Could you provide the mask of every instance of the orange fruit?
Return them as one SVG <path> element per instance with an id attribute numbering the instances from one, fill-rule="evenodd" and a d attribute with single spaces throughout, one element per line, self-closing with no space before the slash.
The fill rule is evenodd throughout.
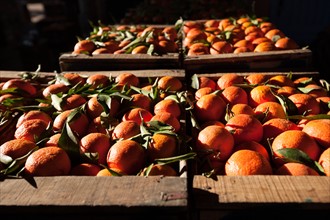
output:
<path id="1" fill-rule="evenodd" d="M 260 28 L 264 34 L 265 33 L 266 33 L 270 30 L 275 28 L 275 25 L 273 23 L 269 22 L 263 22 L 260 24 Z"/>
<path id="2" fill-rule="evenodd" d="M 259 118 L 263 121 L 265 122 L 271 119 L 276 118 L 280 118 L 284 119 L 286 118 L 286 114 L 281 104 L 280 104 L 276 102 L 265 102 L 260 104 L 254 109 L 255 115 L 255 116 Z"/>
<path id="3" fill-rule="evenodd" d="M 98 48 L 96 49 L 92 52 L 92 55 L 105 54 L 109 54 L 112 52 L 106 48 Z"/>
<path id="4" fill-rule="evenodd" d="M 201 130 L 208 126 L 214 125 L 223 127 L 224 129 L 225 126 L 222 122 L 218 121 L 208 121 L 206 122 L 201 124 L 200 128 Z"/>
<path id="5" fill-rule="evenodd" d="M 157 85 L 160 90 L 177 91 L 181 90 L 183 86 L 183 85 L 179 78 L 172 76 L 164 76 L 160 78 Z"/>
<path id="6" fill-rule="evenodd" d="M 242 84 L 244 82 L 244 78 L 241 76 L 237 74 L 231 73 L 227 74 L 225 74 L 220 77 L 219 78 L 217 81 L 218 88 L 221 90 L 225 89 L 227 87 L 231 86 L 235 84 Z"/>
<path id="7" fill-rule="evenodd" d="M 87 133 L 101 133 L 106 134 L 110 133 L 109 128 L 110 127 L 107 123 L 104 123 L 104 121 L 100 116 L 95 118 L 89 123 L 87 130 Z"/>
<path id="8" fill-rule="evenodd" d="M 146 152 L 138 142 L 131 140 L 123 140 L 117 142 L 113 145 L 111 147 L 108 152 L 107 159 L 107 163 L 109 168 L 112 169 L 118 169 L 127 174 L 128 175 L 135 175 L 144 167 L 146 160 Z"/>
<path id="9" fill-rule="evenodd" d="M 141 46 L 136 46 L 131 52 L 131 54 L 147 54 L 148 48 L 148 47 L 144 45 L 139 45 Z"/>
<path id="10" fill-rule="evenodd" d="M 237 176 L 258 175 L 270 175 L 273 173 L 272 168 L 269 161 L 261 154 L 259 152 L 252 150 L 242 149 L 244 150 L 239 150 L 233 153 L 227 161 L 225 165 L 225 175 L 230 176 Z"/>
<path id="11" fill-rule="evenodd" d="M 302 76 L 298 78 L 293 81 L 296 87 L 307 86 L 305 85 L 312 84 L 316 84 L 316 83 L 313 79 L 312 77 Z"/>
<path id="12" fill-rule="evenodd" d="M 242 40 L 241 40 L 235 43 L 234 46 L 236 48 L 245 47 L 249 49 L 249 51 L 253 51 L 254 50 L 254 46 L 251 41 L 248 41 L 244 39 Z"/>
<path id="13" fill-rule="evenodd" d="M 203 122 L 222 119 L 225 113 L 226 108 L 226 104 L 224 100 L 219 96 L 212 93 L 213 94 L 208 94 L 203 96 L 195 103 L 195 107 L 194 109 L 196 118 L 200 121 Z"/>
<path id="14" fill-rule="evenodd" d="M 83 137 L 86 132 L 89 124 L 89 120 L 87 116 L 86 115 L 81 113 L 82 114 L 79 114 L 69 122 L 69 125 L 71 129 L 78 137 Z M 60 113 L 60 114 L 55 117 L 53 124 L 53 130 L 56 132 L 61 132 L 68 117 L 71 113 L 74 110 L 67 110 Z"/>
<path id="15" fill-rule="evenodd" d="M 113 53 L 118 50 L 120 49 L 119 44 L 119 42 L 113 40 L 109 40 L 109 41 L 104 42 L 104 47 L 110 52 L 108 53 Z"/>
<path id="16" fill-rule="evenodd" d="M 2 90 L 11 89 L 9 88 L 14 88 L 18 89 L 18 94 L 19 92 L 20 96 L 27 97 L 33 97 L 37 95 L 37 88 L 28 81 L 21 79 L 10 79 L 4 83 L 2 87 Z"/>
<path id="17" fill-rule="evenodd" d="M 88 116 L 93 119 L 101 115 L 101 114 L 104 110 L 103 106 L 98 102 L 97 97 L 93 96 L 87 101 L 86 110 Z"/>
<path id="18" fill-rule="evenodd" d="M 82 95 L 78 94 L 73 94 L 71 95 L 65 99 L 63 103 L 61 103 L 61 107 L 62 111 L 63 111 L 76 108 L 81 106 L 87 102 L 87 101 Z"/>
<path id="19" fill-rule="evenodd" d="M 201 55 L 210 54 L 209 48 L 206 44 L 202 43 L 198 42 L 200 43 L 192 43 L 188 50 L 187 55 L 188 56 L 196 56 Z"/>
<path id="20" fill-rule="evenodd" d="M 296 88 L 289 86 L 284 86 L 280 87 L 277 91 L 278 96 L 279 95 L 284 95 L 282 96 L 289 97 L 291 95 L 298 93 L 300 93 Z"/>
<path id="21" fill-rule="evenodd" d="M 131 97 L 132 98 L 129 102 L 131 107 L 137 107 L 145 109 L 149 111 L 151 110 L 151 106 L 152 102 L 151 98 L 148 97 L 148 96 L 138 93 L 140 94 L 132 94 Z"/>
<path id="22" fill-rule="evenodd" d="M 57 146 L 59 147 L 58 143 L 61 136 L 61 133 L 56 133 L 58 134 L 52 134 L 54 135 L 50 136 L 48 140 L 45 144 L 45 146 Z"/>
<path id="23" fill-rule="evenodd" d="M 106 159 L 108 151 L 110 147 L 110 138 L 108 135 L 100 133 L 90 133 L 81 138 L 80 142 L 79 143 L 80 152 L 83 153 L 98 153 L 98 163 L 101 164 L 106 164 Z"/>
<path id="24" fill-rule="evenodd" d="M 266 85 L 260 85 L 255 87 L 250 91 L 249 98 L 249 105 L 254 108 L 258 106 L 260 104 L 266 102 L 277 102 L 277 100 L 275 96 L 273 95 L 271 87 L 270 87 Z"/>
<path id="25" fill-rule="evenodd" d="M 46 123 L 47 125 L 52 123 L 53 121 L 51 117 L 46 113 L 42 111 L 38 110 L 30 110 L 32 111 L 25 112 L 19 117 L 17 122 L 16 124 L 16 128 L 17 128 L 24 122 L 28 120 L 36 119 L 40 119 Z"/>
<path id="26" fill-rule="evenodd" d="M 245 47 L 240 47 L 236 48 L 233 52 L 235 54 L 247 52 L 251 52 L 251 50 L 249 48 Z"/>
<path id="27" fill-rule="evenodd" d="M 237 104 L 248 104 L 248 96 L 247 92 L 243 89 L 239 87 L 235 86 L 231 86 L 227 87 L 222 91 L 221 96 L 225 102 L 229 104 L 231 106 Z"/>
<path id="28" fill-rule="evenodd" d="M 184 24 L 183 29 L 184 33 L 188 33 L 190 29 L 195 28 L 201 28 L 202 26 L 202 24 L 196 21 L 190 20 L 192 21 L 185 21 Z"/>
<path id="29" fill-rule="evenodd" d="M 96 176 L 99 171 L 101 170 L 100 166 L 94 164 L 88 163 L 83 163 L 73 166 L 70 172 L 70 175 L 79 176 Z"/>
<path id="30" fill-rule="evenodd" d="M 86 82 L 86 79 L 79 74 L 77 73 L 65 73 L 64 72 L 63 77 L 67 79 L 72 86 L 73 86 L 79 83 L 82 85 Z"/>
<path id="31" fill-rule="evenodd" d="M 263 142 L 266 143 L 267 143 L 267 139 L 271 140 L 275 138 L 277 136 L 285 131 L 290 130 L 300 130 L 298 126 L 293 122 L 289 120 L 281 118 L 273 118 L 263 123 Z"/>
<path id="32" fill-rule="evenodd" d="M 100 170 L 96 175 L 97 176 L 115 176 L 106 168 L 104 168 Z M 117 173 L 121 176 L 124 175 L 128 175 L 124 173 L 121 171 L 121 170 L 113 168 L 111 168 L 111 170 Z"/>
<path id="33" fill-rule="evenodd" d="M 86 79 L 86 83 L 90 85 L 92 89 L 101 88 L 102 88 L 106 87 L 110 85 L 110 80 L 108 76 L 101 74 L 95 74 L 88 76 L 88 78 Z"/>
<path id="34" fill-rule="evenodd" d="M 312 120 L 307 123 L 303 128 L 302 131 L 306 133 L 310 136 L 314 138 L 319 145 L 326 149 L 330 147 L 330 119 L 315 119 L 317 120 Z"/>
<path id="35" fill-rule="evenodd" d="M 317 97 L 316 99 L 318 102 L 320 106 L 320 114 L 327 114 L 330 110 L 329 106 L 330 100 L 330 96 L 325 96 L 327 97 Z"/>
<path id="36" fill-rule="evenodd" d="M 150 160 L 153 161 L 159 158 L 163 158 L 172 157 L 176 155 L 178 150 L 177 145 L 177 141 L 176 137 L 172 135 L 159 133 L 155 133 L 152 137 L 151 141 L 147 149 L 147 154 Z"/>
<path id="37" fill-rule="evenodd" d="M 171 27 L 164 27 L 163 31 L 162 29 L 162 34 L 164 34 L 167 38 L 168 39 L 172 41 L 175 41 L 178 37 L 178 36 L 177 32 L 175 28 L 170 26 Z"/>
<path id="38" fill-rule="evenodd" d="M 263 36 L 259 37 L 258 37 L 252 40 L 252 44 L 255 46 L 259 45 L 260 43 L 267 42 L 273 42 L 271 40 L 265 37 L 261 37 Z"/>
<path id="39" fill-rule="evenodd" d="M 274 51 L 276 47 L 274 45 L 272 42 L 263 42 L 259 44 L 255 47 L 254 52 L 261 52 L 270 51 Z"/>
<path id="40" fill-rule="evenodd" d="M 290 78 L 285 75 L 278 75 L 270 77 L 269 81 L 268 79 L 268 84 L 280 86 L 280 87 L 285 86 L 295 87 L 294 83 L 293 82 Z"/>
<path id="41" fill-rule="evenodd" d="M 307 94 L 294 94 L 288 97 L 293 103 L 294 103 L 298 110 L 298 114 L 304 114 L 308 115 L 315 114 L 319 114 L 320 112 L 320 106 L 315 97 L 312 96 Z"/>
<path id="42" fill-rule="evenodd" d="M 315 98 L 322 97 L 328 97 L 328 92 L 324 87 L 314 84 L 309 84 L 304 87 L 308 89 L 313 89 L 306 94 L 308 94 L 315 97 Z"/>
<path id="43" fill-rule="evenodd" d="M 213 89 L 214 90 L 216 90 L 217 86 L 216 82 L 212 79 L 208 77 L 204 76 L 202 76 L 198 78 L 199 84 L 199 88 L 209 87 Z"/>
<path id="44" fill-rule="evenodd" d="M 299 45 L 292 39 L 287 37 L 285 37 L 278 39 L 275 43 L 275 47 L 279 49 L 288 50 L 290 50 L 299 49 Z"/>
<path id="45" fill-rule="evenodd" d="M 181 109 L 179 103 L 172 99 L 163 99 L 165 100 L 160 100 L 159 102 L 155 104 L 154 109 L 154 114 L 158 114 L 161 112 L 166 112 L 170 113 L 176 117 L 177 118 L 179 118 L 181 115 Z"/>
<path id="46" fill-rule="evenodd" d="M 159 121 L 163 123 L 167 124 L 173 127 L 175 133 L 177 133 L 179 132 L 181 127 L 179 119 L 174 116 L 173 114 L 166 112 L 159 112 L 159 113 L 154 115 L 151 119 L 150 121 Z"/>
<path id="47" fill-rule="evenodd" d="M 144 122 L 149 122 L 153 116 L 148 110 L 141 108 L 134 108 L 129 110 L 123 115 L 122 120 L 123 121 L 134 121 L 140 125 L 142 122 L 142 118 Z"/>
<path id="48" fill-rule="evenodd" d="M 235 140 L 235 144 L 238 144 L 242 142 L 249 141 L 254 141 L 259 142 L 262 140 L 263 134 L 263 130 L 261 122 L 259 120 L 252 116 L 247 114 L 238 114 L 229 119 L 225 125 L 225 127 L 233 136 Z"/>
<path id="49" fill-rule="evenodd" d="M 43 96 L 46 98 L 51 96 L 52 94 L 65 93 L 69 90 L 69 87 L 66 85 L 62 83 L 57 83 L 59 84 L 52 84 L 46 87 L 42 92 Z"/>
<path id="50" fill-rule="evenodd" d="M 216 54 L 231 53 L 233 52 L 233 48 L 230 43 L 229 43 L 225 41 L 218 41 L 214 43 L 213 43 L 210 48 L 210 54 L 214 55 Z"/>
<path id="51" fill-rule="evenodd" d="M 165 176 L 178 176 L 178 174 L 176 170 L 174 168 L 167 164 L 156 164 L 152 166 L 148 174 L 148 176 L 160 176 L 158 175 Z M 142 175 L 146 175 L 145 170 L 140 174 Z"/>
<path id="52" fill-rule="evenodd" d="M 289 162 L 290 163 L 286 163 L 279 167 L 275 172 L 276 175 L 286 175 L 297 176 L 301 176 L 310 175 L 319 176 L 319 174 L 313 169 L 304 164 L 299 163 Z"/>
<path id="53" fill-rule="evenodd" d="M 201 130 L 198 134 L 196 141 L 196 149 L 197 153 L 203 156 L 206 155 L 212 162 L 212 160 L 224 162 L 229 158 L 233 151 L 234 147 L 234 138 L 224 127 L 216 125 L 210 125 Z"/>
<path id="54" fill-rule="evenodd" d="M 274 153 L 274 156 L 280 158 L 284 157 L 279 153 L 276 151 L 283 148 L 293 148 L 298 149 L 306 153 L 312 160 L 316 160 L 319 158 L 321 151 L 320 147 L 317 144 L 315 140 L 306 133 L 302 131 L 298 130 L 289 130 L 283 132 L 277 136 L 275 138 L 272 144 L 272 148 Z"/>
<path id="55" fill-rule="evenodd" d="M 254 74 L 250 74 L 244 78 L 247 82 L 248 84 L 252 84 L 252 85 L 254 84 L 259 85 L 266 82 L 267 81 L 269 77 L 267 75 L 260 73 L 261 74 L 257 73 L 252 73 Z"/>
<path id="56" fill-rule="evenodd" d="M 255 114 L 253 109 L 252 108 L 252 107 L 247 104 L 236 104 L 232 106 L 230 110 L 231 110 L 231 112 L 235 115 L 241 114 L 245 114 L 254 115 Z"/>
<path id="57" fill-rule="evenodd" d="M 213 93 L 215 90 L 210 87 L 203 87 L 201 88 L 197 90 L 196 89 L 195 95 L 195 99 L 198 100 L 203 96 L 207 94 Z"/>
<path id="58" fill-rule="evenodd" d="M 245 149 L 249 150 L 253 150 L 258 152 L 264 156 L 269 162 L 270 160 L 269 154 L 266 148 L 261 144 L 257 142 L 253 141 L 247 141 L 236 145 L 234 148 L 235 153 L 236 151 Z"/>
<path id="59" fill-rule="evenodd" d="M 113 140 L 118 139 L 128 139 L 139 134 L 140 134 L 140 127 L 138 123 L 134 121 L 123 121 L 116 125 L 112 133 L 112 138 Z"/>
<path id="60" fill-rule="evenodd" d="M 131 73 L 127 72 L 122 72 L 124 73 L 120 73 L 115 79 L 115 82 L 119 84 L 119 85 L 123 85 L 132 86 L 130 85 L 137 87 L 139 86 L 140 82 L 139 78 L 135 75 Z"/>
<path id="61" fill-rule="evenodd" d="M 23 139 L 15 139 L 4 142 L 0 147 L 0 154 L 6 155 L 11 157 L 12 159 L 16 159 L 21 157 L 25 155 L 38 146 L 34 143 L 34 142 Z"/>
<path id="62" fill-rule="evenodd" d="M 55 176 L 68 175 L 71 169 L 71 162 L 69 157 L 67 153 L 62 148 L 56 147 L 45 147 L 39 149 L 31 154 L 27 159 L 25 165 L 25 172 L 30 175 L 35 176 Z"/>
<path id="63" fill-rule="evenodd" d="M 325 172 L 326 176 L 330 176 L 330 148 L 328 148 L 322 152 L 319 158 L 318 162 L 322 167 L 324 170 L 324 174 Z"/>
<path id="64" fill-rule="evenodd" d="M 273 40 L 273 37 L 277 35 L 281 38 L 285 37 L 285 34 L 280 30 L 276 28 L 269 30 L 266 34 L 265 32 L 265 37 L 266 37 L 271 40 Z"/>
<path id="65" fill-rule="evenodd" d="M 77 42 L 74 46 L 74 51 L 80 51 L 78 50 L 87 51 L 88 53 L 92 53 L 95 50 L 96 46 L 93 41 L 85 39 L 86 40 L 81 40 Z"/>
<path id="66" fill-rule="evenodd" d="M 22 123 L 15 131 L 14 136 L 17 139 L 23 139 L 35 142 L 39 141 L 42 135 L 46 130 L 48 126 L 48 124 L 46 124 L 46 122 L 41 119 L 31 119 L 23 122 Z"/>

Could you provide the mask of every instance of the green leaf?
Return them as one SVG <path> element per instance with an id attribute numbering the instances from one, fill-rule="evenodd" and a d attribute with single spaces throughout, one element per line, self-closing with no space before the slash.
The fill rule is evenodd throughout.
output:
<path id="1" fill-rule="evenodd" d="M 7 165 L 13 162 L 13 159 L 9 156 L 4 154 L 0 154 L 0 163 L 1 163 L 5 165 Z"/>
<path id="2" fill-rule="evenodd" d="M 57 83 L 61 83 L 67 86 L 70 86 L 71 84 L 68 79 L 63 76 L 62 74 L 56 74 L 55 77 Z"/>
<path id="3" fill-rule="evenodd" d="M 184 160 L 194 159 L 197 155 L 195 152 L 192 152 L 188 153 L 177 156 L 165 158 L 154 159 L 156 160 L 154 162 L 157 164 L 167 164 L 177 162 Z"/>
<path id="4" fill-rule="evenodd" d="M 326 80 L 322 79 L 320 80 L 319 80 L 322 87 L 324 87 L 329 93 L 330 89 L 330 85 Z"/>
<path id="5" fill-rule="evenodd" d="M 298 111 L 298 110 L 295 104 L 287 97 L 283 95 L 277 95 L 273 93 L 276 98 L 277 98 L 286 114 L 287 118 L 289 115 L 293 115 L 297 113 Z"/>
<path id="6" fill-rule="evenodd" d="M 319 174 L 324 175 L 324 171 L 322 167 L 315 161 L 314 161 L 304 152 L 296 148 L 284 148 L 276 150 L 276 154 L 277 153 L 283 156 L 285 158 L 280 158 L 285 162 L 293 162 L 300 163 L 312 168 L 312 169 L 316 170 Z"/>
<path id="7" fill-rule="evenodd" d="M 300 115 L 292 115 L 288 116 L 288 119 L 292 120 L 293 119 L 301 120 L 302 119 L 312 120 L 319 119 L 330 119 L 330 115 L 324 114 L 320 114 L 316 115 L 312 115 L 308 116 Z"/>
<path id="8" fill-rule="evenodd" d="M 198 90 L 200 85 L 199 84 L 199 79 L 197 75 L 198 74 L 194 74 L 193 76 L 192 74 L 191 81 L 191 87 L 194 89 Z"/>
<path id="9" fill-rule="evenodd" d="M 313 88 L 309 88 L 301 87 L 296 88 L 303 93 L 306 94 L 307 94 L 314 90 L 319 90 L 321 89 Z"/>
<path id="10" fill-rule="evenodd" d="M 148 48 L 147 53 L 149 55 L 153 55 L 153 54 L 155 50 L 154 44 L 150 44 Z"/>
<path id="11" fill-rule="evenodd" d="M 52 94 L 51 97 L 52 102 L 51 103 L 54 108 L 59 111 L 63 110 L 62 109 L 61 104 L 62 106 L 63 100 L 64 99 L 60 97 L 55 94 Z"/>

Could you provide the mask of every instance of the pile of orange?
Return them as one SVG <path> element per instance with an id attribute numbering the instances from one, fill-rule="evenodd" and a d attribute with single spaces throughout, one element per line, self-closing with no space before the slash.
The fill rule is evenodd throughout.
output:
<path id="1" fill-rule="evenodd" d="M 182 122 L 184 115 L 184 107 L 178 96 L 184 90 L 185 84 L 177 77 L 164 75 L 157 78 L 140 78 L 129 72 L 122 72 L 113 77 L 100 74 L 85 76 L 74 73 L 55 74 L 54 79 L 40 82 L 38 78 L 30 79 L 9 80 L 1 84 L 1 108 L 0 115 L 1 119 L 0 168 L 0 175 L 18 175 L 45 176 L 68 175 L 112 176 L 117 175 L 163 175 L 180 176 L 182 171 L 178 163 L 190 151 L 186 145 L 182 144 L 184 133 Z M 16 163 L 21 165 L 12 167 Z"/>
<path id="2" fill-rule="evenodd" d="M 194 147 L 199 158 L 196 162 L 196 172 L 200 174 L 235 175 L 329 175 L 330 148 L 330 111 L 329 92 L 325 84 L 317 83 L 317 79 L 292 75 L 273 75 L 259 74 L 241 75 L 233 73 L 206 77 L 201 75 L 192 77 L 194 105 L 192 117 Z"/>
<path id="3" fill-rule="evenodd" d="M 90 36 L 79 40 L 74 46 L 72 54 L 85 54 L 89 55 L 106 54 L 139 54 L 160 55 L 172 53 L 178 53 L 179 47 L 178 27 L 169 25 L 161 27 L 160 26 L 140 25 L 122 25 L 108 26 L 101 25 L 94 27 L 94 31 L 90 33 Z"/>
<path id="4" fill-rule="evenodd" d="M 253 19 L 245 16 L 243 17 L 235 18 L 231 18 L 190 21 L 185 21 L 183 30 L 184 32 L 183 46 L 186 54 L 190 56 L 210 54 L 212 55 L 228 53 L 260 52 L 280 50 L 299 49 L 299 45 L 291 38 L 287 36 L 271 22 L 261 18 L 257 18 Z"/>

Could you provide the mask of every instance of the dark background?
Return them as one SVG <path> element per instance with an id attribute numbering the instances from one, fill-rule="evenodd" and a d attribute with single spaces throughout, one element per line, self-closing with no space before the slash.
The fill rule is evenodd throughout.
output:
<path id="1" fill-rule="evenodd" d="M 245 14 L 254 14 L 259 17 L 266 17 L 287 35 L 295 40 L 302 47 L 308 46 L 313 52 L 313 68 L 327 78 L 330 73 L 330 12 L 330 0 L 179 0 L 168 0 L 164 1 L 158 0 L 122 0 L 118 1 L 104 0 L 46 0 L 42 1 L 28 0 L 0 0 L 0 33 L 1 39 L 0 70 L 35 71 L 40 63 L 42 71 L 60 72 L 58 60 L 61 53 L 72 51 L 78 37 L 87 37 L 91 29 L 90 22 L 95 24 L 99 21 L 105 24 L 173 24 L 181 17 L 188 20 L 199 19 L 224 18 L 230 16 L 239 16 Z"/>

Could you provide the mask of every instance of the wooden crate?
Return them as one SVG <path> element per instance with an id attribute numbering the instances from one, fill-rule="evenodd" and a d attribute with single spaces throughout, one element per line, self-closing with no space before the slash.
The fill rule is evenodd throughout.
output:
<path id="1" fill-rule="evenodd" d="M 236 72 L 247 72 L 262 71 L 266 72 L 273 71 L 309 71 L 313 70 L 311 65 L 312 61 L 312 52 L 308 49 L 298 49 L 296 50 L 270 51 L 271 52 L 248 52 L 237 54 L 230 53 L 230 54 L 209 55 L 191 56 L 185 57 L 183 66 L 189 75 L 196 73 Z"/>
<path id="2" fill-rule="evenodd" d="M 69 53 L 63 53 L 59 58 L 59 62 L 61 71 L 95 71 L 118 70 L 131 70 L 154 69 L 180 69 L 181 65 L 179 59 L 179 54 L 170 54 L 159 56 L 153 56 L 146 54 L 139 54 L 135 55 L 131 54 L 103 54 L 90 56 L 82 54 L 76 55 Z"/>
<path id="3" fill-rule="evenodd" d="M 131 219 L 140 216 L 147 219 L 151 218 L 162 219 L 188 219 L 188 200 L 189 202 L 188 186 L 190 179 L 186 161 L 181 161 L 178 167 L 182 174 L 177 177 L 151 176 L 146 177 L 138 176 L 105 177 L 73 176 L 35 177 L 34 182 L 30 183 L 23 179 L 8 179 L 0 180 L 0 212 L 4 217 L 21 218 L 25 216 L 32 216 L 37 219 L 70 219 L 74 218 L 85 219 L 103 219 L 107 218 L 124 219 Z M 149 77 L 154 78 L 166 75 L 176 76 L 184 80 L 184 73 L 180 70 L 138 70 L 130 72 L 141 78 Z M 4 82 L 13 78 L 18 78 L 21 72 L 13 71 L 0 71 L 0 82 Z M 76 72 L 86 76 L 99 73 L 111 76 L 116 76 L 123 71 L 107 71 L 105 72 Z M 40 72 L 41 81 L 47 82 L 55 73 L 46 73 Z"/>

